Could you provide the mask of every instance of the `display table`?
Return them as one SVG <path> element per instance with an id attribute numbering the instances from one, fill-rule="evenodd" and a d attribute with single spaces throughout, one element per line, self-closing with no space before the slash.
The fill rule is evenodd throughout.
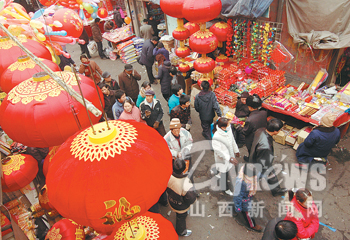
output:
<path id="1" fill-rule="evenodd" d="M 115 44 L 116 44 L 127 41 L 135 37 L 135 34 L 133 33 L 130 25 L 126 25 L 126 26 L 112 30 L 111 32 L 107 32 L 103 33 L 102 37 L 107 40 Z"/>

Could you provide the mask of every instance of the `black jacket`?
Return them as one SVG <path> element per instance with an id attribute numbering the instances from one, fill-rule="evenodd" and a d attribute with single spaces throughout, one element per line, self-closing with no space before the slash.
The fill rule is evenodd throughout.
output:
<path id="1" fill-rule="evenodd" d="M 236 107 L 235 116 L 239 118 L 243 118 L 249 116 L 250 112 L 248 107 L 247 105 L 242 103 L 241 99 L 240 98 L 237 102 Z"/>
<path id="2" fill-rule="evenodd" d="M 154 61 L 154 57 L 153 52 L 154 46 L 152 42 L 149 39 L 145 41 L 143 45 L 141 54 L 140 63 L 144 65 L 149 67 L 153 66 Z"/>
<path id="3" fill-rule="evenodd" d="M 157 79 L 160 79 L 161 89 L 162 94 L 170 94 L 171 90 L 171 85 L 172 77 L 169 73 L 169 68 L 167 68 L 163 65 L 159 67 L 158 71 L 158 75 L 154 77 Z"/>
<path id="4" fill-rule="evenodd" d="M 265 128 L 260 128 L 255 132 L 254 136 L 254 140 L 251 147 L 249 158 L 249 162 L 252 163 L 257 163 L 262 165 L 262 173 L 264 173 L 270 166 L 271 168 L 274 158 L 274 157 L 273 137 L 267 133 Z"/>
<path id="5" fill-rule="evenodd" d="M 159 100 L 157 99 L 153 99 L 153 108 L 152 108 L 147 104 L 146 103 L 147 100 L 146 99 L 140 104 L 141 118 L 145 120 L 148 126 L 153 127 L 153 126 L 156 121 L 160 123 L 161 121 L 162 123 L 163 111 L 163 110 Z M 151 115 L 148 117 L 146 117 L 145 112 L 147 110 L 151 111 Z"/>
<path id="6" fill-rule="evenodd" d="M 246 120 L 242 133 L 245 135 L 245 141 L 248 151 L 250 151 L 253 142 L 254 136 L 255 131 L 260 128 L 266 128 L 267 124 L 267 112 L 264 110 L 255 110 L 250 113 L 250 114 Z"/>
<path id="7" fill-rule="evenodd" d="M 118 28 L 122 27 L 123 23 L 124 23 L 124 19 L 122 18 L 120 13 L 119 10 L 115 10 L 113 15 L 113 19 L 115 23 Z"/>
<path id="8" fill-rule="evenodd" d="M 214 93 L 210 91 L 206 92 L 202 91 L 200 93 L 196 95 L 194 104 L 195 106 L 195 110 L 199 113 L 201 121 L 212 121 L 215 116 L 215 111 L 220 118 L 222 114 L 216 97 Z"/>
<path id="9" fill-rule="evenodd" d="M 261 240 L 276 240 L 280 239 L 276 236 L 275 230 L 275 227 L 279 221 L 283 220 L 283 218 L 273 218 L 275 219 L 271 219 L 267 224 L 265 228 L 263 236 Z"/>
<path id="10" fill-rule="evenodd" d="M 190 207 L 196 200 L 196 193 L 194 189 L 193 185 L 186 175 L 173 173 L 169 180 L 167 189 L 168 199 L 170 206 L 175 212 L 179 213 L 183 213 L 187 211 Z"/>

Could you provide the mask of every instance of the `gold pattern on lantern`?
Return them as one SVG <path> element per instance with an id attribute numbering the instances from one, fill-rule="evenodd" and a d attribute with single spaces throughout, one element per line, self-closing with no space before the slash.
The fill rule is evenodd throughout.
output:
<path id="1" fill-rule="evenodd" d="M 75 233 L 76 237 L 75 239 L 77 240 L 81 240 L 85 239 L 84 235 L 85 237 L 83 229 L 79 228 L 77 228 Z"/>
<path id="2" fill-rule="evenodd" d="M 20 168 L 25 162 L 24 163 L 25 156 L 21 155 L 14 155 L 12 156 L 7 157 L 9 158 L 4 159 L 8 161 L 4 163 L 3 162 L 2 169 L 3 167 L 3 172 L 5 175 L 9 175 L 13 172 L 18 171 Z M 2 161 L 4 162 L 4 160 Z"/>
<path id="3" fill-rule="evenodd" d="M 196 38 L 200 38 L 202 39 L 212 37 L 214 34 L 207 29 L 204 31 L 198 31 L 192 35 L 192 36 Z"/>
<path id="4" fill-rule="evenodd" d="M 55 240 L 60 240 L 62 239 L 62 235 L 60 234 L 58 233 L 60 233 L 60 229 L 58 227 L 57 230 L 54 226 L 48 233 L 46 236 L 46 239 Z"/>
<path id="5" fill-rule="evenodd" d="M 214 40 L 212 40 L 209 45 L 211 50 L 215 50 L 217 47 L 216 41 Z"/>
<path id="6" fill-rule="evenodd" d="M 213 61 L 213 59 L 208 57 L 201 57 L 197 59 L 196 58 L 196 62 L 201 64 L 208 63 L 212 61 Z"/>
<path id="7" fill-rule="evenodd" d="M 12 48 L 13 46 L 17 46 L 17 44 L 13 41 L 9 39 L 11 38 L 6 37 L 2 37 L 0 40 L 0 49 L 2 49 L 6 50 Z M 17 39 L 22 43 L 27 42 L 27 39 L 19 38 Z"/>
<path id="8" fill-rule="evenodd" d="M 13 71 L 17 70 L 19 71 L 23 71 L 27 69 L 33 69 L 36 65 L 36 64 L 32 59 L 28 59 L 30 60 L 20 62 L 18 61 L 15 62 L 8 67 L 9 70 L 13 72 Z"/>
<path id="9" fill-rule="evenodd" d="M 54 146 L 50 151 L 48 154 L 49 156 L 49 161 L 50 163 L 52 159 L 56 153 L 60 146 L 61 145 L 57 146 Z"/>
<path id="10" fill-rule="evenodd" d="M 179 26 L 173 31 L 184 32 L 188 30 L 184 27 L 179 27 Z"/>
<path id="11" fill-rule="evenodd" d="M 109 213 L 108 211 L 104 216 L 99 219 L 105 219 L 104 225 L 113 225 L 117 222 L 124 221 L 128 221 L 141 211 L 141 207 L 137 205 L 131 206 L 131 205 L 124 196 L 119 199 L 118 205 L 117 206 L 117 201 L 113 200 L 109 200 L 104 202 L 107 211 L 107 209 L 109 209 Z M 114 212 L 112 212 L 112 207 L 115 207 Z"/>
<path id="12" fill-rule="evenodd" d="M 215 28 L 216 27 L 220 29 L 224 29 L 228 28 L 228 24 L 224 22 L 219 22 L 215 24 Z"/>
<path id="13" fill-rule="evenodd" d="M 128 123 L 121 121 L 113 120 L 109 122 L 110 128 L 114 130 L 115 129 L 117 133 L 111 140 L 100 143 L 93 143 L 89 137 L 89 132 L 91 129 L 89 128 L 83 131 L 76 136 L 73 141 L 70 148 L 72 155 L 80 160 L 89 161 L 93 162 L 95 160 L 100 161 L 103 157 L 106 161 L 110 157 L 115 157 L 116 153 L 120 155 L 123 151 L 127 151 L 127 148 L 132 146 L 131 145 L 137 137 L 138 134 L 136 128 L 132 125 Z"/>
<path id="14" fill-rule="evenodd" d="M 147 235 L 147 240 L 155 240 L 159 239 L 159 233 L 160 235 L 159 227 L 157 223 L 153 218 L 146 216 L 140 216 L 136 218 L 137 224 L 142 226 L 146 229 Z M 126 231 L 129 229 L 129 225 L 128 223 L 124 223 L 119 229 L 114 236 L 114 240 L 124 240 Z"/>
<path id="15" fill-rule="evenodd" d="M 25 81 L 24 81 L 11 90 L 8 95 L 8 100 L 13 104 L 17 104 L 15 103 L 21 102 L 26 105 L 34 100 L 38 102 L 41 102 L 47 99 L 47 97 L 58 97 L 61 93 L 66 91 L 52 79 L 49 79 L 45 81 L 37 82 L 31 78 Z M 70 86 L 77 86 L 77 82 L 73 73 L 67 72 L 61 72 L 61 75 L 66 83 Z"/>

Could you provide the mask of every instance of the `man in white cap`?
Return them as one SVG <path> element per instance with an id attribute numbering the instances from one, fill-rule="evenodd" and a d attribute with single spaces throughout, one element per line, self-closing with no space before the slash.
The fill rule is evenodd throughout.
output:
<path id="1" fill-rule="evenodd" d="M 193 140 L 193 139 L 190 133 L 185 129 L 181 127 L 181 123 L 179 118 L 173 118 L 170 123 L 170 127 L 169 125 L 170 130 L 164 137 L 172 154 L 173 158 L 174 159 L 178 158 L 182 158 L 185 159 L 186 164 L 186 168 L 185 173 L 189 170 L 190 162 L 190 158 L 189 154 L 192 146 Z"/>
<path id="2" fill-rule="evenodd" d="M 296 155 L 299 163 L 295 164 L 298 167 L 307 169 L 307 165 L 303 165 L 317 162 L 327 164 L 327 157 L 333 147 L 339 142 L 340 138 L 340 133 L 339 129 L 333 126 L 335 120 L 337 116 L 331 113 L 326 113 L 322 118 L 320 122 L 320 126 L 313 129 L 303 143 L 300 144 L 297 150 Z"/>

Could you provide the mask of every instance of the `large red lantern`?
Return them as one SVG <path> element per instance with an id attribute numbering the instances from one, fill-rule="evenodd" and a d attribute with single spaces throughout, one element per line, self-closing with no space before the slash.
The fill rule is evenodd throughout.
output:
<path id="1" fill-rule="evenodd" d="M 48 147 L 60 145 L 69 137 L 79 130 L 79 124 L 83 129 L 90 125 L 88 116 L 83 105 L 71 98 L 67 92 L 46 74 L 36 73 L 34 77 L 24 81 L 12 89 L 4 100 L 0 107 L 0 123 L 3 129 L 10 138 L 27 146 L 34 147 Z M 101 110 L 102 109 L 93 81 L 85 76 L 79 75 L 81 79 L 81 86 L 84 97 Z M 73 73 L 65 72 L 56 72 L 63 80 L 77 92 L 79 92 L 78 84 Z M 97 123 L 100 118 L 89 112 L 90 117 L 93 123 Z M 98 94 L 102 95 L 100 89 Z"/>
<path id="2" fill-rule="evenodd" d="M 198 24 L 196 23 L 188 22 L 183 26 L 186 28 L 190 31 L 190 35 L 191 35 L 200 30 L 200 28 Z"/>
<path id="3" fill-rule="evenodd" d="M 109 234 L 124 223 L 144 213 L 157 202 L 160 196 L 165 190 L 172 171 L 172 157 L 166 142 L 154 129 L 142 123 L 131 121 L 110 120 L 108 128 L 105 122 L 96 124 L 72 136 L 61 146 L 51 162 L 46 181 L 48 188 L 48 195 L 51 203 L 62 216 L 69 218 L 84 226 L 90 226 L 98 232 Z"/>
<path id="4" fill-rule="evenodd" d="M 84 228 L 80 225 L 73 221 L 69 219 L 62 219 L 54 224 L 50 230 L 48 232 L 45 238 L 45 240 L 81 240 L 85 239 Z"/>
<path id="5" fill-rule="evenodd" d="M 212 58 L 206 57 L 202 57 L 197 59 L 196 59 L 194 63 L 194 67 L 196 70 L 197 71 L 201 73 L 207 73 L 212 71 L 215 67 L 215 62 Z"/>
<path id="6" fill-rule="evenodd" d="M 12 63 L 16 62 L 18 57 L 24 55 L 25 53 L 23 50 L 18 47 L 16 43 L 12 41 L 9 37 L 1 37 L 0 40 L 0 74 L 2 74 Z M 42 58 L 50 60 L 52 59 L 52 57 L 49 50 L 44 46 L 38 42 L 33 40 L 25 39 L 22 38 L 18 40 L 31 52 L 36 56 Z"/>
<path id="7" fill-rule="evenodd" d="M 213 83 L 213 79 L 208 77 L 202 77 L 204 78 L 200 78 L 197 82 L 198 86 L 201 86 L 201 83 L 204 81 L 208 81 L 211 87 Z"/>
<path id="8" fill-rule="evenodd" d="M 1 180 L 2 188 L 3 192 L 11 192 L 19 190 L 27 185 L 32 182 L 36 175 L 38 171 L 38 164 L 36 160 L 30 155 L 24 154 L 19 154 L 10 156 L 2 160 L 2 166 L 3 176 Z"/>
<path id="9" fill-rule="evenodd" d="M 182 10 L 183 6 L 183 4 L 185 0 L 160 0 L 160 6 L 163 12 L 168 15 L 175 18 L 183 18 Z"/>
<path id="10" fill-rule="evenodd" d="M 81 19 L 77 13 L 73 10 L 72 9 L 62 8 L 64 9 L 60 9 L 54 13 L 53 18 L 54 21 L 58 21 L 63 25 L 59 27 L 54 26 L 51 28 L 55 31 L 65 30 L 67 32 L 67 36 L 71 36 L 77 38 L 80 36 L 83 30 L 83 23 Z"/>
<path id="11" fill-rule="evenodd" d="M 173 32 L 172 34 L 175 39 L 180 40 L 186 40 L 190 35 L 190 34 L 189 30 L 185 28 L 182 26 L 178 26 Z"/>
<path id="12" fill-rule="evenodd" d="M 18 56 L 18 60 L 9 66 L 0 77 L 0 86 L 3 91 L 7 93 L 14 87 L 23 81 L 28 79 L 32 77 L 36 73 L 43 71 L 40 66 L 35 63 L 28 55 L 24 55 L 19 57 Z M 39 59 L 48 67 L 54 71 L 60 71 L 59 66 L 53 62 L 49 60 L 43 59 Z"/>
<path id="13" fill-rule="evenodd" d="M 188 47 L 180 47 L 176 49 L 175 52 L 175 53 L 178 57 L 183 58 L 188 57 L 186 56 L 190 55 L 191 51 Z"/>
<path id="14" fill-rule="evenodd" d="M 99 8 L 97 14 L 100 18 L 106 18 L 108 15 L 108 10 L 107 12 L 106 8 Z"/>
<path id="15" fill-rule="evenodd" d="M 180 63 L 178 67 L 178 68 L 180 72 L 184 73 L 185 76 L 186 73 L 187 72 L 191 69 L 189 65 L 186 63 Z"/>
<path id="16" fill-rule="evenodd" d="M 54 146 L 49 149 L 49 152 L 47 156 L 45 157 L 43 165 L 43 173 L 46 178 L 46 176 L 49 168 L 50 162 L 51 164 L 52 159 L 56 153 L 60 146 Z"/>
<path id="17" fill-rule="evenodd" d="M 227 41 L 227 35 L 229 30 L 228 29 L 228 24 L 224 22 L 217 22 L 219 23 L 215 23 L 211 28 L 210 26 L 210 31 L 214 33 L 217 38 L 219 42 L 219 47 L 221 47 L 223 46 L 223 42 Z"/>
<path id="18" fill-rule="evenodd" d="M 142 215 L 136 218 L 128 223 L 124 223 L 121 227 L 115 230 L 111 235 L 110 239 L 117 240 L 133 239 L 146 240 L 178 240 L 178 236 L 171 222 L 166 219 L 160 214 L 149 212 L 147 212 Z"/>
<path id="19" fill-rule="evenodd" d="M 198 31 L 192 35 L 191 36 L 189 40 L 189 43 L 191 50 L 202 54 L 206 54 L 209 53 L 213 51 L 217 48 L 218 44 L 218 41 L 216 37 L 213 33 L 206 29 L 207 30 L 201 31 L 203 30 Z"/>
<path id="20" fill-rule="evenodd" d="M 204 23 L 209 21 L 215 18 L 220 14 L 222 6 L 221 1 L 222 0 L 207 0 L 203 1 L 193 0 L 185 0 L 183 5 L 182 14 L 183 12 L 183 17 L 189 21 L 195 23 Z"/>

